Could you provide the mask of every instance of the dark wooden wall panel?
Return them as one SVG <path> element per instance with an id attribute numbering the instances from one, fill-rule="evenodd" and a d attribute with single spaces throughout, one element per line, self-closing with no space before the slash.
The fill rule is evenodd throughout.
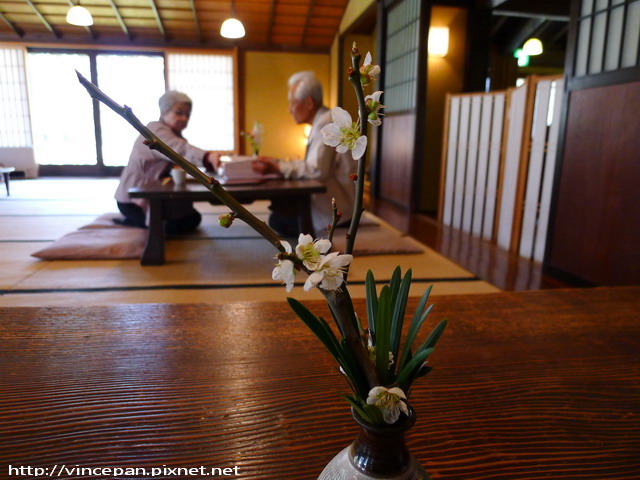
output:
<path id="1" fill-rule="evenodd" d="M 556 212 L 548 260 L 550 267 L 594 283 L 604 285 L 636 284 L 640 282 L 640 82 L 573 91 L 569 100 L 562 165 L 558 185 Z"/>
<path id="2" fill-rule="evenodd" d="M 412 207 L 415 134 L 416 128 L 416 115 L 412 113 L 390 115 L 385 117 L 382 133 L 382 147 L 379 176 L 380 194 L 381 198 L 408 209 Z"/>

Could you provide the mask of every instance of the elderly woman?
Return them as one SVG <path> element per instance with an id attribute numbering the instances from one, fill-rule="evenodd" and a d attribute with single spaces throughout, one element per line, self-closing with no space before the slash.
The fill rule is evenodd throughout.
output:
<path id="1" fill-rule="evenodd" d="M 173 165 L 162 153 L 148 148 L 143 142 L 143 137 L 139 136 L 135 142 L 127 164 L 122 173 L 115 197 L 120 212 L 125 216 L 124 220 L 116 219 L 116 223 L 135 227 L 146 228 L 146 214 L 148 207 L 146 200 L 129 198 L 128 189 L 168 176 Z M 147 127 L 164 142 L 174 150 L 192 163 L 215 170 L 219 163 L 219 153 L 203 150 L 191 145 L 182 136 L 182 131 L 187 127 L 192 109 L 192 101 L 186 94 L 175 91 L 168 91 L 159 99 L 160 119 L 149 123 Z M 185 233 L 196 229 L 201 221 L 201 215 L 193 206 L 192 202 L 175 200 L 166 207 L 165 228 L 167 233 L 172 234 Z"/>

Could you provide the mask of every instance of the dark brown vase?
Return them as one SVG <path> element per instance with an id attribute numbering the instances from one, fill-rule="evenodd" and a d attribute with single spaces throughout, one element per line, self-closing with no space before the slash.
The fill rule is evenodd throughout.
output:
<path id="1" fill-rule="evenodd" d="M 352 410 L 353 417 L 360 427 L 360 431 L 354 442 L 343 450 L 328 464 L 320 475 L 318 480 L 371 480 L 375 479 L 398 480 L 429 480 L 427 473 L 411 454 L 406 446 L 404 435 L 415 423 L 416 418 L 413 409 L 409 406 L 409 417 L 402 415 L 400 419 L 396 424 L 385 426 L 373 426 L 363 420 Z"/>

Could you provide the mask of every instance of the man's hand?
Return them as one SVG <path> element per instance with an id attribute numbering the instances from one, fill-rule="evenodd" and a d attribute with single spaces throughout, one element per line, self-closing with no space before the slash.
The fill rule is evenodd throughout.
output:
<path id="1" fill-rule="evenodd" d="M 252 166 L 253 170 L 257 173 L 264 174 L 281 174 L 278 164 L 273 161 L 265 157 L 260 157 L 252 162 Z"/>

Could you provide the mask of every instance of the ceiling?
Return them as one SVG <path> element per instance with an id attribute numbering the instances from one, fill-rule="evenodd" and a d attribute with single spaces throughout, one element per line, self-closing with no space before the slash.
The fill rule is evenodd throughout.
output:
<path id="1" fill-rule="evenodd" d="M 141 46 L 226 48 L 237 45 L 244 48 L 317 51 L 328 51 L 338 30 L 348 0 L 235 0 L 236 15 L 243 23 L 247 32 L 244 38 L 237 40 L 226 40 L 219 35 L 221 23 L 231 15 L 232 0 L 79 0 L 94 16 L 94 26 L 80 27 L 67 24 L 65 19 L 68 8 L 78 0 L 0 0 L 0 41 L 57 44 L 86 44 Z"/>
<path id="2" fill-rule="evenodd" d="M 527 39 L 533 37 L 539 38 L 542 42 L 546 51 L 565 51 L 570 13 L 570 0 L 492 0 L 489 5 L 492 9 L 492 19 L 491 36 L 493 44 L 499 48 L 503 54 L 511 54 L 515 49 L 520 48 Z"/>

